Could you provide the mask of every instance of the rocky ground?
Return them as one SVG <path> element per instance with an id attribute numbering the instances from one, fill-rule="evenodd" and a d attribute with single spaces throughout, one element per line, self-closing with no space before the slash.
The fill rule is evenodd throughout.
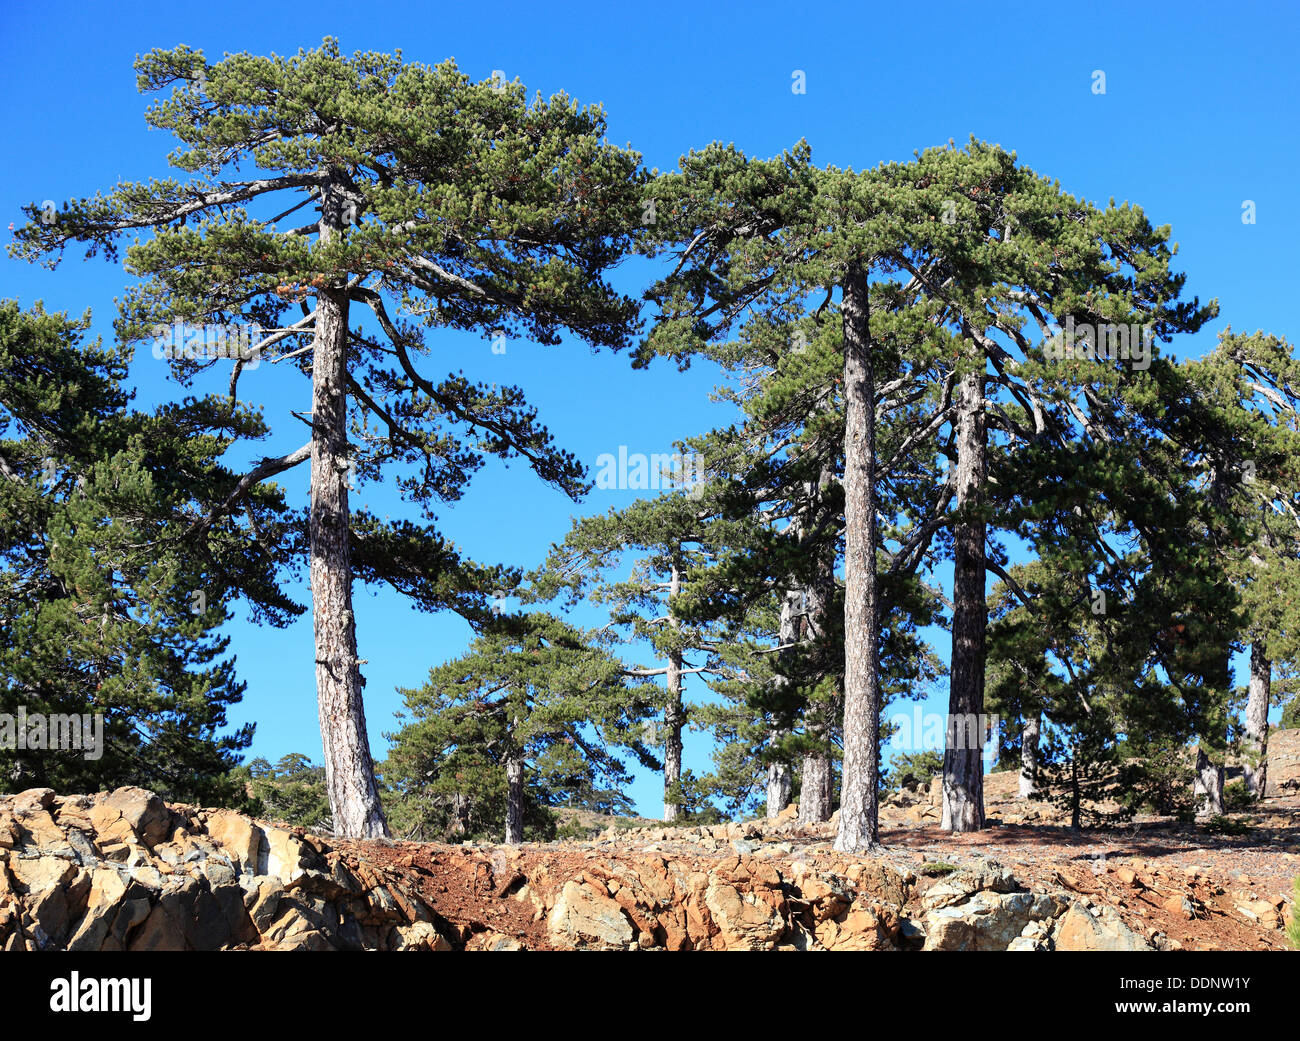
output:
<path id="1" fill-rule="evenodd" d="M 610 827 L 587 841 L 506 847 L 328 839 L 221 810 L 169 805 L 139 788 L 61 797 L 46 788 L 0 798 L 0 950 L 361 949 L 446 950 L 598 949 L 967 950 L 1281 950 L 1293 879 L 1300 871 L 1300 799 L 1279 767 L 1273 795 L 1247 813 L 1233 815 L 1235 834 L 1207 834 L 1203 828 L 1148 817 L 1121 829 L 1070 832 L 1046 805 L 1017 800 L 1010 775 L 990 775 L 986 798 L 992 827 L 976 835 L 952 836 L 937 828 L 937 789 L 900 795 L 883 808 L 883 856 L 857 858 L 832 851 L 834 823 L 801 827 L 792 808 L 780 818 L 706 827 Z M 1278 742 L 1280 757 L 1293 754 L 1289 740 Z"/>

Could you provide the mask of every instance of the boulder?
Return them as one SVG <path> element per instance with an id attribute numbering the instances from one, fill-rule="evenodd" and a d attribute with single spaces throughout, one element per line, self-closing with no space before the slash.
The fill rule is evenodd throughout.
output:
<path id="1" fill-rule="evenodd" d="M 414 951 L 449 951 L 453 949 L 450 943 L 429 922 L 418 922 L 408 926 L 393 926 L 395 937 L 391 945 L 393 950 Z M 479 949 L 493 949 L 497 950 L 522 949 L 519 945 L 512 947 L 485 947 Z"/>
<path id="2" fill-rule="evenodd" d="M 126 895 L 127 885 L 118 871 L 107 867 L 97 867 L 91 872 L 86 911 L 66 945 L 69 951 L 97 951 L 101 950 L 121 909 L 120 905 Z"/>
<path id="3" fill-rule="evenodd" d="M 860 899 L 837 915 L 818 924 L 814 932 L 816 942 L 829 951 L 871 951 L 896 949 L 901 927 L 901 920 L 897 909 L 868 903 Z"/>
<path id="4" fill-rule="evenodd" d="M 261 828 L 255 874 L 276 876 L 285 884 L 293 882 L 303 873 L 302 860 L 309 849 L 301 839 L 282 829 L 268 827 Z M 309 851 L 313 857 L 315 851 Z"/>
<path id="5" fill-rule="evenodd" d="M 569 880 L 563 887 L 547 921 L 548 932 L 553 940 L 559 945 L 605 948 L 626 948 L 634 939 L 632 925 L 617 902 L 589 885 Z"/>
<path id="6" fill-rule="evenodd" d="M 56 795 L 53 789 L 42 787 L 25 790 L 14 796 L 11 805 L 11 812 L 20 816 L 24 816 L 33 812 L 50 808 L 54 803 Z"/>
<path id="7" fill-rule="evenodd" d="M 231 811 L 219 810 L 207 814 L 206 826 L 208 834 L 214 838 L 230 858 L 237 872 L 258 873 L 259 854 L 262 842 L 262 830 L 246 817 Z"/>
<path id="8" fill-rule="evenodd" d="M 76 875 L 76 868 L 71 860 L 59 855 L 40 855 L 35 857 L 10 857 L 8 865 L 19 891 L 27 895 L 39 894 L 66 884 Z"/>
<path id="9" fill-rule="evenodd" d="M 927 912 L 924 918 L 925 941 L 923 950 L 948 950 L 1006 951 L 1031 922 L 1051 917 L 1055 905 L 1050 897 L 1025 891 L 1017 892 L 999 892 L 991 889 L 977 892 L 962 904 L 945 904 Z"/>
<path id="10" fill-rule="evenodd" d="M 1152 950 L 1151 945 L 1124 923 L 1114 909 L 1107 906 L 1100 908 L 1097 917 L 1090 913 L 1089 909 L 1076 902 L 1072 904 L 1058 923 L 1053 934 L 1053 948 L 1059 951 L 1089 950 L 1094 951 L 1139 951 Z"/>
<path id="11" fill-rule="evenodd" d="M 927 889 L 921 900 L 922 905 L 927 911 L 964 903 L 976 894 L 986 891 L 997 893 L 1012 893 L 1022 888 L 1013 873 L 990 859 L 979 865 L 952 873 Z"/>
<path id="12" fill-rule="evenodd" d="M 774 946 L 785 930 L 786 923 L 779 909 L 772 906 L 753 891 L 742 891 L 734 885 L 719 881 L 714 881 L 705 888 L 704 901 L 717 928 L 717 947 L 734 950 L 768 950 Z"/>
<path id="13" fill-rule="evenodd" d="M 137 787 L 124 787 L 115 790 L 104 799 L 95 803 L 85 814 L 97 831 L 97 842 L 100 846 L 131 845 L 138 841 L 151 848 L 169 837 L 172 829 L 171 812 L 157 795 Z"/>

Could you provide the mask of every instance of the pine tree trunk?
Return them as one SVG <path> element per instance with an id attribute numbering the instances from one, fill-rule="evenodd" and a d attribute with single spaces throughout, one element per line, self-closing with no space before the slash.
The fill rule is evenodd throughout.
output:
<path id="1" fill-rule="evenodd" d="M 513 754 L 506 759 L 507 798 L 505 836 L 505 845 L 517 845 L 523 841 L 524 796 L 524 764 L 522 759 Z"/>
<path id="2" fill-rule="evenodd" d="M 985 523 L 979 512 L 982 508 L 986 468 L 985 374 L 982 367 L 962 377 L 959 388 L 956 439 L 956 497 L 958 510 L 976 511 L 976 515 L 963 517 L 954 527 L 954 595 L 948 737 L 943 766 L 943 829 L 958 832 L 980 830 L 984 825 L 982 747 L 970 738 L 969 720 L 978 720 L 983 711 L 985 652 L 987 616 L 986 598 Z"/>
<path id="3" fill-rule="evenodd" d="M 1257 639 L 1251 644 L 1250 669 L 1245 727 L 1245 756 L 1244 778 L 1247 789 L 1257 798 L 1264 798 L 1267 788 L 1267 763 L 1268 717 L 1272 666 L 1265 645 Z"/>
<path id="4" fill-rule="evenodd" d="M 773 762 L 768 765 L 767 784 L 767 815 L 769 819 L 777 817 L 790 803 L 793 781 L 790 765 L 785 762 Z M 797 638 L 797 593 L 788 590 L 782 600 L 778 629 L 778 646 L 785 647 L 795 642 Z M 777 664 L 773 681 L 778 690 L 789 684 L 790 678 L 782 673 L 782 663 L 788 653 L 783 651 L 777 654 Z M 790 735 L 785 729 L 774 729 L 771 733 L 771 744 L 775 745 Z"/>
<path id="5" fill-rule="evenodd" d="M 453 815 L 451 823 L 450 834 L 453 838 L 459 838 L 468 832 L 469 807 L 468 800 L 463 793 L 458 792 L 453 795 Z"/>
<path id="6" fill-rule="evenodd" d="M 766 812 L 769 819 L 776 818 L 790 803 L 792 791 L 792 780 L 789 768 L 785 763 L 769 763 L 767 775 Z M 774 731 L 773 740 L 778 740 L 784 736 L 784 732 Z"/>
<path id="7" fill-rule="evenodd" d="M 1041 722 L 1041 714 L 1025 717 L 1021 738 L 1021 764 L 1019 778 L 1019 796 L 1023 799 L 1029 798 L 1035 790 L 1037 775 L 1037 767 Z"/>
<path id="8" fill-rule="evenodd" d="M 679 808 L 676 800 L 680 783 L 682 762 L 682 731 L 685 717 L 682 693 L 682 677 L 683 653 L 674 647 L 669 653 L 666 676 L 667 695 L 668 699 L 665 711 L 664 804 L 663 821 L 674 822 L 679 817 Z M 675 560 L 671 566 L 669 589 L 669 602 L 680 593 L 681 581 L 680 570 Z M 680 628 L 680 621 L 669 608 L 669 624 L 675 629 Z"/>
<path id="9" fill-rule="evenodd" d="M 1081 814 L 1082 794 L 1079 776 L 1078 759 L 1080 752 L 1078 746 L 1075 746 L 1071 754 L 1071 828 L 1076 831 L 1081 830 L 1082 825 Z"/>
<path id="10" fill-rule="evenodd" d="M 352 838 L 387 836 L 387 829 L 379 798 L 366 729 L 353 609 L 349 538 L 347 411 L 348 331 L 348 299 L 341 289 L 320 290 L 312 353 L 312 441 L 310 529 L 310 582 L 312 595 L 318 704 L 326 778 L 336 836 Z M 339 202 L 327 189 L 320 238 L 326 242 L 342 223 Z"/>
<path id="11" fill-rule="evenodd" d="M 807 755 L 803 758 L 798 820 L 803 824 L 821 823 L 830 819 L 832 813 L 833 793 L 833 778 L 832 761 L 825 754 L 815 753 Z"/>
<path id="12" fill-rule="evenodd" d="M 1198 810 L 1200 816 L 1221 816 L 1224 809 L 1223 802 L 1224 764 L 1216 764 L 1210 760 L 1202 745 L 1197 744 L 1195 793 L 1202 798 Z"/>
<path id="13" fill-rule="evenodd" d="M 803 761 L 798 820 L 803 824 L 823 823 L 831 818 L 833 804 L 833 763 L 830 753 L 833 727 L 838 713 L 838 703 L 818 703 L 809 707 L 808 736 L 824 748 L 806 754 Z M 828 640 L 828 615 L 834 588 L 834 548 L 820 556 L 817 578 L 805 592 L 806 617 L 802 637 L 804 643 L 825 648 Z M 822 467 L 817 487 L 808 488 L 809 499 L 821 500 L 823 490 L 834 478 L 828 467 Z"/>
<path id="14" fill-rule="evenodd" d="M 682 737 L 684 714 L 680 691 L 670 700 L 665 713 L 664 801 L 663 821 L 672 822 L 678 819 L 680 812 L 679 804 L 683 745 Z"/>
<path id="15" fill-rule="evenodd" d="M 869 320 L 869 290 L 866 270 L 856 261 L 847 269 L 842 302 L 846 424 L 844 454 L 845 528 L 845 644 L 843 750 L 839 827 L 834 849 L 841 852 L 876 851 L 879 847 L 878 810 L 879 735 L 881 700 L 879 681 L 879 610 L 876 562 L 875 445 L 875 391 Z"/>

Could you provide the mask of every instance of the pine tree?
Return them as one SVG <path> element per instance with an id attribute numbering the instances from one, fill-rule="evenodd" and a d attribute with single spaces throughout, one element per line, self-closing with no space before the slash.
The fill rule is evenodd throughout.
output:
<path id="1" fill-rule="evenodd" d="M 1262 798 L 1267 787 L 1268 710 L 1272 701 L 1274 662 L 1290 672 L 1300 660 L 1300 400 L 1296 388 L 1300 380 L 1300 365 L 1290 344 L 1276 336 L 1235 334 L 1225 329 L 1214 352 L 1188 366 L 1188 375 L 1226 430 L 1210 458 L 1222 478 L 1225 508 L 1240 517 L 1246 528 L 1241 538 L 1219 540 L 1224 568 L 1242 596 L 1243 629 L 1239 638 L 1250 650 L 1244 742 L 1245 780 L 1250 794 Z"/>
<path id="2" fill-rule="evenodd" d="M 641 351 L 641 362 L 661 353 L 685 364 L 715 341 L 725 342 L 735 324 L 752 311 L 777 324 L 790 322 L 804 308 L 821 315 L 836 301 L 837 386 L 842 397 L 839 491 L 844 505 L 844 642 L 841 809 L 838 849 L 859 850 L 877 846 L 880 709 L 881 586 L 877 563 L 879 483 L 893 480 L 910 490 L 918 484 L 908 470 L 917 463 L 912 451 L 941 422 L 943 409 L 894 428 L 895 441 L 878 443 L 878 424 L 883 414 L 939 401 L 941 393 L 929 378 L 934 345 L 923 316 L 914 309 L 915 290 L 892 281 L 870 283 L 872 269 L 888 274 L 898 266 L 877 261 L 890 244 L 899 249 L 901 227 L 876 179 L 849 171 L 814 169 L 805 143 L 770 161 L 750 160 L 733 148 L 716 145 L 683 157 L 680 172 L 660 176 L 652 187 L 659 217 L 653 243 L 678 254 L 675 269 L 649 291 L 658 311 L 656 323 Z M 916 522 L 894 548 L 890 570 L 914 575 L 935 534 L 926 509 L 913 503 L 906 511 Z M 826 406 L 813 394 L 800 421 Z M 868 297 L 882 301 L 874 313 Z"/>
<path id="3" fill-rule="evenodd" d="M 77 319 L 0 302 L 0 630 L 0 711 L 11 717 L 20 709 L 49 718 L 103 714 L 101 756 L 0 745 L 0 784 L 9 790 L 45 785 L 64 791 L 95 791 L 135 783 L 173 799 L 218 804 L 241 803 L 243 791 L 228 775 L 253 736 L 251 723 L 227 731 L 228 712 L 244 694 L 220 629 L 241 597 L 250 613 L 280 626 L 302 611 L 276 587 L 277 556 L 251 540 L 228 517 L 212 524 L 200 543 L 185 537 L 215 504 L 224 502 L 240 478 L 220 462 L 230 444 L 266 433 L 257 414 L 216 397 L 147 414 L 131 410 L 131 395 L 123 386 L 128 356 L 122 347 L 86 341 L 90 315 Z M 245 498 L 246 517 L 269 544 L 294 544 L 298 524 L 277 489 L 265 485 Z"/>
<path id="4" fill-rule="evenodd" d="M 475 834 L 477 823 L 487 822 L 509 845 L 523 842 L 527 808 L 577 804 L 608 811 L 628 805 L 619 790 L 631 780 L 620 754 L 627 751 L 644 764 L 653 762 L 641 738 L 651 701 L 628 682 L 622 663 L 591 635 L 543 613 L 505 616 L 475 640 L 466 655 L 432 669 L 424 687 L 402 691 L 412 721 L 390 736 L 394 744 L 385 771 L 386 780 L 410 800 L 452 799 L 457 833 Z"/>
<path id="5" fill-rule="evenodd" d="M 260 756 L 235 770 L 233 776 L 248 787 L 253 800 L 249 811 L 259 817 L 316 831 L 327 830 L 332 827 L 324 768 L 313 764 L 308 756 L 301 753 L 289 753 L 273 764 Z"/>
<path id="6" fill-rule="evenodd" d="M 635 323 L 637 306 L 603 281 L 643 223 L 637 155 L 604 143 L 605 116 L 562 95 L 528 102 L 522 84 L 469 80 L 451 61 L 432 67 L 373 52 L 344 57 L 329 38 L 320 49 L 288 57 L 235 54 L 211 64 L 189 47 L 152 51 L 135 63 L 142 91 L 173 90 L 147 112 L 150 126 L 173 132 L 183 145 L 169 160 L 186 178 L 117 185 L 107 193 L 69 203 L 48 222 L 34 204 L 13 248 L 20 257 L 56 259 L 71 242 L 112 257 L 124 232 L 153 232 L 126 250 L 126 268 L 140 279 L 121 303 L 117 334 L 126 343 L 156 336 L 177 322 L 258 328 L 264 334 L 232 364 L 231 397 L 250 361 L 289 362 L 311 380 L 310 441 L 251 470 L 223 510 L 237 507 L 258 484 L 310 459 L 312 491 L 306 550 L 311 578 L 319 714 L 335 828 L 346 837 L 385 832 L 367 737 L 352 599 L 352 578 L 389 583 L 426 609 L 452 607 L 480 619 L 503 576 L 460 559 L 429 524 L 385 524 L 348 506 L 352 481 L 394 479 L 405 497 L 425 508 L 455 500 L 487 456 L 523 459 L 543 480 L 576 497 L 585 487 L 581 465 L 557 448 L 518 387 L 487 387 L 454 372 L 441 379 L 420 372 L 426 329 L 475 330 L 496 342 L 519 336 L 553 346 L 566 328 L 593 346 L 623 347 Z M 190 359 L 174 363 L 182 376 L 217 363 Z"/>
<path id="7" fill-rule="evenodd" d="M 1115 356 L 1097 365 L 1096 339 L 1109 325 L 1123 326 L 1126 338 L 1135 324 L 1151 331 L 1151 339 L 1198 328 L 1215 308 L 1178 300 L 1185 278 L 1169 272 L 1168 229 L 1154 229 L 1140 210 L 1127 204 L 1101 209 L 1069 195 L 1016 162 L 1013 154 L 973 141 L 966 150 L 930 149 L 908 164 L 890 164 L 879 171 L 881 196 L 897 226 L 898 247 L 881 255 L 923 286 L 937 322 L 950 332 L 952 352 L 944 380 L 956 380 L 949 417 L 953 465 L 944 485 L 956 508 L 950 520 L 955 568 L 950 713 L 955 717 L 981 711 L 985 678 L 986 572 L 1000 567 L 989 555 L 991 519 L 1002 516 L 991 501 L 994 469 L 998 456 L 1046 441 L 1064 445 L 1081 431 L 1092 440 L 1129 435 L 1134 413 L 1150 412 L 1151 377 L 1126 372 Z M 944 824 L 957 831 L 982 826 L 982 766 L 978 749 L 948 749 L 944 785 Z M 1075 328 L 1092 330 L 1087 361 L 1069 359 L 1061 366 L 1049 351 L 1055 329 Z M 1034 497 L 1039 487 L 1014 476 L 1015 486 Z M 1042 342 L 1027 332 L 1037 324 Z"/>
<path id="8" fill-rule="evenodd" d="M 625 674 L 642 679 L 664 678 L 661 706 L 663 725 L 653 744 L 663 746 L 664 821 L 676 821 L 683 796 L 682 781 L 683 732 L 690 718 L 690 708 L 684 697 L 685 679 L 692 675 L 705 676 L 718 671 L 718 645 L 722 637 L 716 628 L 684 621 L 678 603 L 688 576 L 708 551 L 707 515 L 712 511 L 704 501 L 702 484 L 637 502 L 626 508 L 578 521 L 562 543 L 552 549 L 543 568 L 533 576 L 531 597 L 552 597 L 565 589 L 570 602 L 581 596 L 609 610 L 609 630 L 621 633 L 625 642 L 646 641 L 655 655 L 655 664 L 626 667 Z M 613 575 L 628 553 L 633 555 L 630 571 L 624 578 Z M 702 471 L 689 479 L 704 481 Z"/>
<path id="9" fill-rule="evenodd" d="M 1220 521 L 1210 497 L 1195 488 L 1197 463 L 1169 447 L 1156 445 L 1124 459 L 1121 449 L 1105 453 L 1080 452 L 1076 461 L 1058 460 L 1057 468 L 1079 495 L 1038 496 L 1032 525 L 1022 521 L 1017 531 L 1037 553 L 1037 559 L 1010 569 L 990 598 L 988 703 L 1008 719 L 1021 720 L 1022 791 L 1032 796 L 1044 778 L 1057 788 L 1036 794 L 1065 800 L 1075 819 L 1083 812 L 1079 799 L 1115 798 L 1126 813 L 1148 801 L 1170 811 L 1184 796 L 1170 794 L 1175 758 L 1186 758 L 1186 743 L 1192 734 L 1215 732 L 1226 705 L 1226 664 L 1221 635 L 1235 620 L 1236 598 L 1221 574 L 1219 553 L 1203 533 Z M 1046 770 L 1039 770 L 1039 734 L 1050 748 Z M 1005 747 L 1014 751 L 1016 736 Z"/>

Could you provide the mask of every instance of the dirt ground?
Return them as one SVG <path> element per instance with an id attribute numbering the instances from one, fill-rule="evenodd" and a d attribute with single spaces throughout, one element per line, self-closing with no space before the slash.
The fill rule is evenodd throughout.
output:
<path id="1" fill-rule="evenodd" d="M 1290 901 L 1293 878 L 1300 873 L 1300 794 L 1271 798 L 1237 818 L 1251 825 L 1246 835 L 1212 835 L 1196 825 L 1142 818 L 1123 827 L 1077 831 L 1054 824 L 993 824 L 983 832 L 954 836 L 933 824 L 885 819 L 882 829 L 883 859 L 919 875 L 921 887 L 933 883 L 926 875 L 990 857 L 1010 868 L 1025 885 L 1067 890 L 1089 903 L 1112 905 L 1129 925 L 1149 936 L 1156 929 L 1184 950 L 1281 950 L 1287 947 L 1284 932 L 1260 908 Z M 511 898 L 526 882 L 550 879 L 556 887 L 594 867 L 659 857 L 705 871 L 735 860 L 738 853 L 767 860 L 787 879 L 796 860 L 811 869 L 842 875 L 857 858 L 832 851 L 833 829 L 827 825 L 800 829 L 794 821 L 746 824 L 747 839 L 732 839 L 739 827 L 667 829 L 661 825 L 606 833 L 595 841 L 527 844 L 518 847 L 397 842 L 338 843 L 397 875 L 417 890 L 442 920 L 447 934 L 472 947 L 476 937 L 513 937 L 529 949 L 549 949 L 546 922 L 531 902 Z"/>

